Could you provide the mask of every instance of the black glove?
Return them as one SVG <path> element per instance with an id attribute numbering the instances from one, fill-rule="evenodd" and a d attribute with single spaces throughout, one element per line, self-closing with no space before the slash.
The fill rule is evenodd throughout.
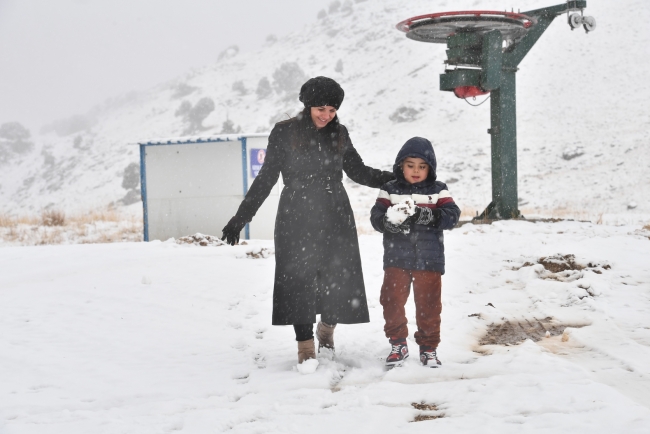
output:
<path id="1" fill-rule="evenodd" d="M 222 229 L 223 235 L 221 239 L 223 241 L 225 240 L 227 244 L 233 246 L 239 242 L 240 237 L 240 233 L 247 223 L 242 219 L 237 216 L 233 216 L 230 220 L 226 226 Z"/>
<path id="2" fill-rule="evenodd" d="M 396 224 L 389 221 L 387 216 L 384 216 L 383 221 L 384 230 L 387 232 L 396 233 L 408 233 L 409 231 L 409 226 L 405 226 L 402 222 L 402 224 Z"/>
<path id="3" fill-rule="evenodd" d="M 408 227 L 410 231 L 419 219 L 423 211 L 423 208 L 418 206 L 413 207 L 415 208 L 414 214 L 406 218 L 402 224 L 404 226 Z"/>
<path id="4" fill-rule="evenodd" d="M 426 225 L 428 226 L 437 227 L 440 219 L 441 213 L 440 209 L 436 208 L 432 209 L 431 208 L 423 207 L 416 206 L 414 214 L 410 216 L 404 221 L 402 225 L 407 225 L 410 229 L 416 224 Z"/>

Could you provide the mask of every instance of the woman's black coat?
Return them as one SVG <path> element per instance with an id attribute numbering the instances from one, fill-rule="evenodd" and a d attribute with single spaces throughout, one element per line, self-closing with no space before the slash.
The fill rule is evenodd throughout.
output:
<path id="1" fill-rule="evenodd" d="M 308 115 L 277 123 L 270 134 L 265 162 L 238 210 L 237 216 L 245 221 L 250 221 L 277 182 L 280 172 L 285 185 L 281 195 L 275 225 L 275 249 L 276 263 L 272 321 L 273 325 L 306 324 L 315 322 L 316 314 L 321 314 L 322 321 L 330 323 L 357 323 L 368 322 L 369 318 L 354 216 L 342 180 L 342 170 L 355 182 L 377 188 L 394 178 L 394 174 L 366 167 L 350 140 L 345 127 L 339 124 L 336 118 L 324 128 L 317 131 Z M 296 132 L 303 133 L 301 143 L 296 144 Z M 338 135 L 343 138 L 339 151 Z"/>

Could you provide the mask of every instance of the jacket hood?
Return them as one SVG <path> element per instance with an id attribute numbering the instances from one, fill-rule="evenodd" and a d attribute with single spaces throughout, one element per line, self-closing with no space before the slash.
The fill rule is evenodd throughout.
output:
<path id="1" fill-rule="evenodd" d="M 402 169 L 399 164 L 408 157 L 420 158 L 426 161 L 430 168 L 430 169 L 427 179 L 423 182 L 436 180 L 436 173 L 437 163 L 433 147 L 430 141 L 421 137 L 413 137 L 406 142 L 402 147 L 397 156 L 393 167 L 393 171 L 397 179 L 405 181 Z"/>

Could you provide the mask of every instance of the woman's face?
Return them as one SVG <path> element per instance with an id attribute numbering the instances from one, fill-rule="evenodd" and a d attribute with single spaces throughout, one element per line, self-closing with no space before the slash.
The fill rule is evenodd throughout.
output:
<path id="1" fill-rule="evenodd" d="M 332 106 L 322 106 L 318 107 L 311 107 L 311 117 L 314 124 L 317 129 L 320 129 L 326 126 L 336 115 L 337 110 Z"/>

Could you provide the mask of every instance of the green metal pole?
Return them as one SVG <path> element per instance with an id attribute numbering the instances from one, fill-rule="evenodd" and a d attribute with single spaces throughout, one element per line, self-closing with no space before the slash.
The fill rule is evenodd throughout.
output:
<path id="1" fill-rule="evenodd" d="M 501 86 L 492 92 L 491 99 L 491 127 L 490 132 L 491 136 L 492 174 L 492 204 L 486 211 L 484 217 L 491 219 L 503 219 L 516 218 L 520 216 L 518 207 L 517 170 L 516 98 L 516 89 L 515 70 L 501 70 Z"/>

